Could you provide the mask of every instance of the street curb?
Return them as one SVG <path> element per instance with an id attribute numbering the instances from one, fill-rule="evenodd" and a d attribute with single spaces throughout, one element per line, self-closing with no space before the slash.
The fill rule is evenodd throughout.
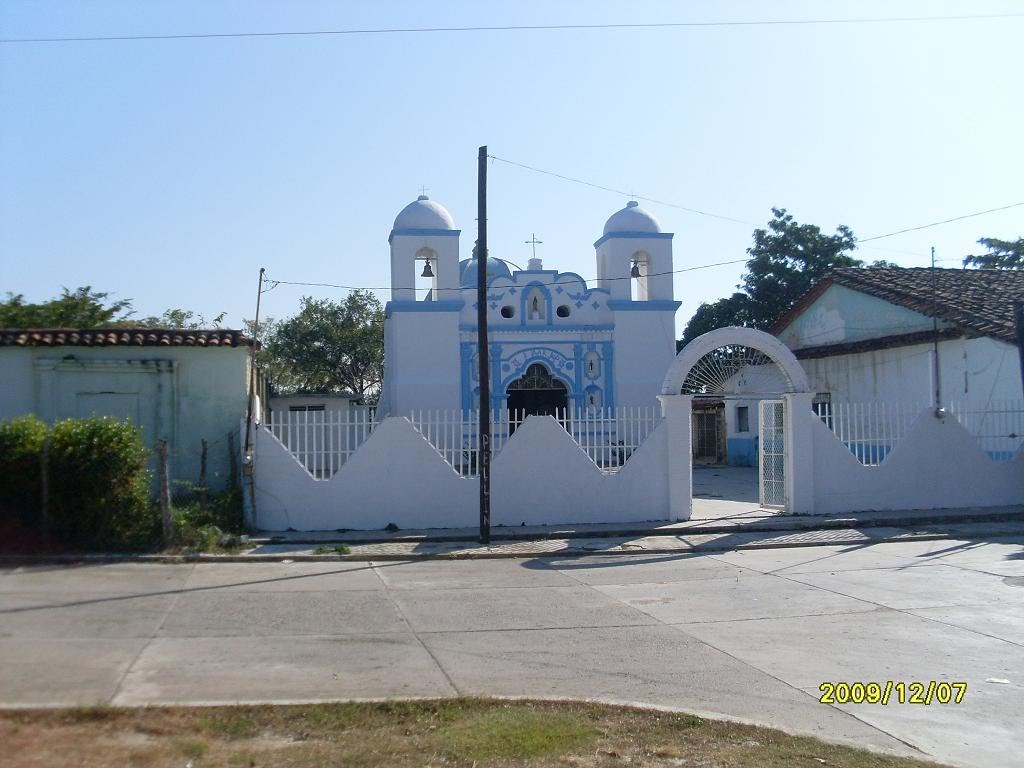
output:
<path id="1" fill-rule="evenodd" d="M 1024 521 L 1024 509 L 1014 511 L 988 512 L 975 515 L 952 514 L 915 517 L 907 516 L 886 518 L 876 517 L 859 518 L 855 516 L 815 519 L 811 516 L 790 516 L 774 518 L 778 523 L 767 522 L 747 524 L 698 523 L 688 527 L 667 528 L 663 527 L 648 528 L 638 527 L 592 531 L 566 529 L 547 532 L 515 533 L 510 529 L 492 528 L 491 541 L 520 541 L 586 538 L 643 537 L 673 537 L 683 535 L 733 533 L 778 533 L 789 531 L 829 530 L 886 527 L 911 527 L 926 525 Z M 260 545 L 325 545 L 342 542 L 352 546 L 367 544 L 410 543 L 455 543 L 467 541 L 464 535 L 386 535 L 353 538 L 345 533 L 360 534 L 364 532 L 340 530 L 334 539 L 275 536 L 258 536 L 249 538 L 249 543 Z"/>
<path id="2" fill-rule="evenodd" d="M 727 545 L 714 542 L 678 547 L 638 547 L 607 549 L 572 547 L 560 550 L 513 551 L 499 552 L 468 550 L 452 552 L 366 553 L 353 552 L 346 555 L 324 555 L 293 553 L 222 555 L 202 553 L 183 555 L 148 554 L 136 555 L 105 553 L 94 554 L 0 555 L 0 565 L 68 564 L 157 563 L 170 564 L 201 563 L 359 562 L 442 560 L 533 559 L 541 558 L 630 556 L 647 555 L 695 555 L 719 552 L 893 543 L 962 539 L 964 535 L 962 531 L 913 533 L 889 537 L 862 536 L 837 542 L 833 540 L 775 541 L 751 542 Z M 974 531 L 971 536 L 992 539 L 1021 537 L 1024 532 L 988 531 Z M 480 546 L 477 542 L 466 541 L 467 547 Z"/>

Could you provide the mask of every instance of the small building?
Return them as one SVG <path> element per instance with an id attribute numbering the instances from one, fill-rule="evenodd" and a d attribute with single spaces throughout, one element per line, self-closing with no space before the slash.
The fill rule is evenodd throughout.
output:
<path id="1" fill-rule="evenodd" d="M 272 392 L 267 399 L 267 410 L 266 417 L 268 421 L 272 421 L 275 413 L 316 413 L 336 415 L 343 419 L 360 399 L 358 395 L 347 393 L 318 393 L 302 392 L 285 395 L 277 394 Z"/>
<path id="2" fill-rule="evenodd" d="M 884 401 L 926 405 L 933 402 L 937 391 L 941 403 L 957 402 L 974 409 L 1024 397 L 1013 315 L 1015 301 L 1024 300 L 1024 272 L 1009 270 L 902 268 L 840 268 L 818 283 L 771 330 L 797 355 L 820 399 L 849 402 Z M 939 378 L 936 382 L 935 350 L 937 349 Z"/>
<path id="3" fill-rule="evenodd" d="M 240 447 L 240 423 L 247 413 L 254 341 L 236 329 L 182 330 L 125 327 L 102 329 L 0 329 L 0 420 L 33 413 L 48 422 L 99 415 L 128 419 L 143 429 L 143 441 L 152 448 L 161 439 L 168 441 L 172 479 L 197 482 L 201 470 L 202 439 L 208 442 L 207 481 L 211 488 L 225 488 Z M 257 382 L 254 412 L 259 414 L 262 383 Z"/>
<path id="4" fill-rule="evenodd" d="M 995 424 L 1003 416 L 1018 419 L 1022 398 L 1021 366 L 1013 317 L 1014 301 L 1024 299 L 1024 272 L 1007 270 L 904 268 L 839 268 L 818 282 L 771 330 L 795 355 L 806 372 L 814 397 L 814 408 L 830 426 L 833 416 L 846 409 L 906 408 L 908 413 L 937 404 L 954 412 L 963 422 L 986 418 L 990 426 L 968 425 L 973 431 L 1018 432 Z M 729 464 L 749 464 L 757 455 L 757 403 L 782 387 L 775 365 L 750 366 L 730 380 L 726 412 Z"/>
<path id="5" fill-rule="evenodd" d="M 673 297 L 672 233 L 663 232 L 655 217 L 632 201 L 609 218 L 595 244 L 597 280 L 591 286 L 578 274 L 545 268 L 540 259 L 531 259 L 525 270 L 498 258 L 487 258 L 487 306 L 491 367 L 491 408 L 497 413 L 542 414 L 607 411 L 625 407 L 657 408 L 661 381 L 675 354 L 674 317 L 679 304 Z M 460 233 L 447 209 L 423 195 L 399 212 L 389 238 L 391 254 L 391 299 L 386 306 L 385 336 L 386 362 L 381 408 L 383 414 L 404 415 L 417 410 L 467 411 L 479 408 L 477 344 L 477 259 L 460 257 Z M 416 296 L 416 279 L 422 275 L 431 278 L 424 295 Z"/>

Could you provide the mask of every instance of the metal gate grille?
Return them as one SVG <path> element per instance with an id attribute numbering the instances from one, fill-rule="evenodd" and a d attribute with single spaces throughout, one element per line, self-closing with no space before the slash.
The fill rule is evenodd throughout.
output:
<path id="1" fill-rule="evenodd" d="M 759 403 L 760 429 L 759 436 L 760 450 L 759 477 L 760 493 L 760 503 L 763 508 L 785 510 L 787 505 L 785 475 L 784 400 L 764 400 Z"/>

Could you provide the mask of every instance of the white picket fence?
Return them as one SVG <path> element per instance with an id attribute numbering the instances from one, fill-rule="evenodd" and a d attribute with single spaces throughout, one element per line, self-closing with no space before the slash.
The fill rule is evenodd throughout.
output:
<path id="1" fill-rule="evenodd" d="M 355 407 L 345 411 L 274 411 L 263 426 L 272 433 L 316 479 L 326 479 L 332 476 L 366 440 L 377 425 L 375 409 L 363 407 Z"/>
<path id="2" fill-rule="evenodd" d="M 953 402 L 948 409 L 960 422 L 970 434 L 978 440 L 982 448 L 992 460 L 1012 460 L 1019 452 L 1024 441 L 1024 401 L 1020 400 L 990 402 L 985 409 L 969 408 L 964 404 Z"/>
<path id="3" fill-rule="evenodd" d="M 346 412 L 276 412 L 265 426 L 316 479 L 326 479 L 334 475 L 368 438 L 379 423 L 374 412 L 368 408 Z M 662 420 L 660 409 L 653 407 L 626 407 L 615 409 L 558 410 L 553 416 L 599 468 L 608 473 L 620 469 Z M 480 411 L 417 410 L 406 415 L 416 429 L 461 476 L 472 477 L 478 473 Z M 498 454 L 527 417 L 527 413 L 502 410 L 492 416 L 492 454 Z"/>
<path id="4" fill-rule="evenodd" d="M 917 418 L 931 406 L 921 403 L 913 404 L 878 402 L 852 403 L 814 403 L 814 411 L 842 442 L 846 445 L 863 465 L 878 465 L 904 436 Z M 947 409 L 976 440 L 992 460 L 1011 460 L 1017 455 L 1024 440 L 1024 401 L 991 402 L 985 409 L 970 408 L 962 403 L 951 403 Z"/>

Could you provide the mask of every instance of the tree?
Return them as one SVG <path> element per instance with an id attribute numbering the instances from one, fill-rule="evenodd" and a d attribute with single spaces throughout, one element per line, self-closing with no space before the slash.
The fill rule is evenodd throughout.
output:
<path id="1" fill-rule="evenodd" d="M 258 329 L 248 324 L 263 342 L 260 359 L 278 391 L 285 393 L 300 392 L 348 392 L 373 402 L 378 396 L 383 378 L 384 360 L 384 311 L 379 301 L 370 291 L 354 290 L 341 301 L 303 297 L 299 314 L 282 321 L 266 320 Z"/>
<path id="2" fill-rule="evenodd" d="M 994 238 L 981 238 L 977 242 L 987 248 L 989 252 L 985 254 L 975 255 L 969 255 L 962 261 L 965 267 L 971 266 L 980 268 L 999 269 L 1010 269 L 1019 270 L 1024 269 L 1024 236 L 1014 241 L 1007 241 Z"/>
<path id="3" fill-rule="evenodd" d="M 0 328 L 90 328 L 114 325 L 125 321 L 132 313 L 131 300 L 125 299 L 106 303 L 110 294 L 93 290 L 91 286 L 83 286 L 72 292 L 65 286 L 60 297 L 41 303 L 26 303 L 22 294 L 7 294 L 7 299 L 0 302 Z"/>
<path id="4" fill-rule="evenodd" d="M 196 329 L 214 327 L 219 327 L 227 313 L 222 312 L 216 316 L 208 323 L 203 314 L 177 308 L 165 310 L 161 316 L 152 316 L 143 318 L 133 325 L 155 328 Z"/>
<path id="5" fill-rule="evenodd" d="M 677 351 L 690 341 L 699 336 L 714 329 L 729 326 L 751 326 L 753 322 L 750 299 L 746 294 L 737 292 L 730 297 L 721 299 L 713 303 L 701 303 L 686 326 L 683 338 L 677 342 Z"/>
<path id="6" fill-rule="evenodd" d="M 189 329 L 208 327 L 205 317 L 201 314 L 181 309 L 168 309 L 160 317 L 152 316 L 136 320 L 131 317 L 135 312 L 130 298 L 107 302 L 111 294 L 93 290 L 91 286 L 84 286 L 72 291 L 65 287 L 59 297 L 40 303 L 27 303 L 22 294 L 7 293 L 7 299 L 0 302 L 0 328 L 69 328 L 134 327 Z M 213 326 L 219 326 L 227 313 L 221 313 L 212 319 Z"/>
<path id="7" fill-rule="evenodd" d="M 683 344 L 712 329 L 732 325 L 746 326 L 767 330 L 815 283 L 836 267 L 862 266 L 863 262 L 847 254 L 856 247 L 856 239 L 848 227 L 840 225 L 834 235 L 823 234 L 818 226 L 797 223 L 785 209 L 772 208 L 773 218 L 765 229 L 755 229 L 753 243 L 747 250 L 749 256 L 739 292 L 710 304 L 702 304 L 688 323 L 682 340 Z"/>

